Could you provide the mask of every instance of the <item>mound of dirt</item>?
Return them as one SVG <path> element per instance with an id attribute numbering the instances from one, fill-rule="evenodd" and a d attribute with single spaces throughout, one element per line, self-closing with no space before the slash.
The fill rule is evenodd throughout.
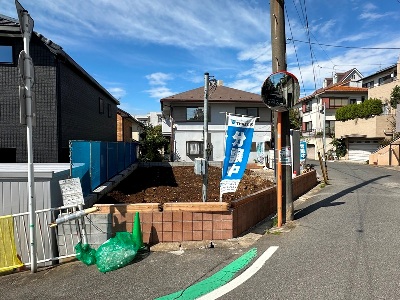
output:
<path id="1" fill-rule="evenodd" d="M 159 167 L 139 168 L 122 181 L 115 189 L 100 199 L 97 203 L 106 204 L 114 204 L 123 203 L 127 204 L 138 203 L 153 203 L 180 202 L 202 202 L 202 196 L 203 176 L 195 174 L 193 166 L 181 166 L 179 167 Z M 236 192 L 224 194 L 222 200 L 229 203 L 233 200 L 249 195 L 274 185 L 263 172 L 257 172 L 250 170 L 246 170 Z M 221 179 L 221 168 L 209 166 L 208 171 L 207 202 L 215 202 L 219 201 L 219 187 Z"/>

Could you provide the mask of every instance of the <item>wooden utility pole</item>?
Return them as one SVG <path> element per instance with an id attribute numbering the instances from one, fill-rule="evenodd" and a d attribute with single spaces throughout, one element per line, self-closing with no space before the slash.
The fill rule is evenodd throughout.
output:
<path id="1" fill-rule="evenodd" d="M 283 112 L 275 112 L 274 115 L 275 123 L 275 150 L 276 166 L 277 170 L 276 174 L 277 192 L 278 227 L 282 226 L 282 220 L 293 221 L 292 177 L 292 170 L 291 161 L 282 166 L 281 154 L 285 154 L 290 153 L 290 130 L 289 111 L 285 111 Z M 285 21 L 284 14 L 284 0 L 270 0 L 271 41 L 272 51 L 272 72 L 287 71 L 286 54 Z"/>

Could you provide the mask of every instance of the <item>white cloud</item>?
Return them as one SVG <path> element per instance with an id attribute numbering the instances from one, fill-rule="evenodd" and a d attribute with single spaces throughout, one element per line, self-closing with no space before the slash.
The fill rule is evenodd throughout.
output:
<path id="1" fill-rule="evenodd" d="M 236 89 L 250 92 L 260 94 L 261 90 L 261 88 L 262 82 L 261 84 L 258 82 L 253 80 L 247 79 L 241 79 L 229 84 L 229 86 Z"/>
<path id="2" fill-rule="evenodd" d="M 166 85 L 167 85 L 167 81 L 172 80 L 174 79 L 173 75 L 160 72 L 156 72 L 149 75 L 146 75 L 146 79 L 148 80 L 151 87 L 150 89 L 144 91 L 152 98 L 156 98 L 157 101 L 162 98 L 164 98 L 172 95 L 177 93 L 171 91 Z"/>
<path id="3" fill-rule="evenodd" d="M 168 88 L 164 86 L 159 86 L 161 87 L 155 87 L 147 90 L 144 92 L 148 93 L 151 98 L 155 98 L 158 100 L 175 94 L 177 93 L 173 92 Z"/>
<path id="4" fill-rule="evenodd" d="M 332 19 L 327 21 L 326 21 L 318 26 L 318 28 L 319 34 L 326 35 L 326 34 L 330 34 L 335 27 L 337 23 L 337 21 Z"/>
<path id="5" fill-rule="evenodd" d="M 113 87 L 106 89 L 117 99 L 119 99 L 123 97 L 127 94 L 125 90 L 123 88 L 119 87 Z"/>
<path id="6" fill-rule="evenodd" d="M 241 61 L 250 60 L 258 63 L 262 63 L 266 62 L 271 61 L 272 54 L 271 53 L 271 47 L 270 43 L 260 43 L 253 46 L 251 46 L 242 51 L 241 50 L 238 54 L 238 60 Z"/>
<path id="7" fill-rule="evenodd" d="M 361 14 L 359 18 L 363 20 L 370 20 L 368 21 L 380 19 L 387 17 L 391 15 L 391 13 L 386 13 L 382 14 L 369 12 L 365 12 Z"/>
<path id="8" fill-rule="evenodd" d="M 264 35 L 265 31 L 259 25 L 265 18 L 259 6 L 255 6 L 245 1 L 235 1 L 234 6 L 230 0 L 215 1 L 211 0 L 193 1 L 189 3 L 185 0 L 146 1 L 114 0 L 61 1 L 45 0 L 37 0 L 33 6 L 28 0 L 20 0 L 40 27 L 48 28 L 47 33 L 51 36 L 60 32 L 72 39 L 79 37 L 85 37 L 90 39 L 110 37 L 114 38 L 129 39 L 150 43 L 165 45 L 174 45 L 189 49 L 204 46 L 223 48 L 227 47 L 239 49 L 244 48 L 249 41 L 254 40 L 256 36 Z"/>
<path id="9" fill-rule="evenodd" d="M 146 79 L 148 79 L 150 85 L 165 85 L 168 80 L 170 80 L 174 79 L 171 74 L 161 73 L 163 72 L 159 72 L 148 75 L 146 75 Z"/>

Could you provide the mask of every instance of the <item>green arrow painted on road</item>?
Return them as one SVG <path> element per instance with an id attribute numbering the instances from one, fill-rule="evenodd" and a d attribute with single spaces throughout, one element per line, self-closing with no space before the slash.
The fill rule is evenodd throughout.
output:
<path id="1" fill-rule="evenodd" d="M 247 252 L 237 259 L 213 275 L 185 289 L 179 291 L 156 299 L 157 300 L 182 299 L 188 300 L 195 299 L 212 291 L 222 286 L 231 280 L 235 275 L 238 272 L 250 263 L 253 258 L 257 255 L 257 249 L 253 248 Z"/>

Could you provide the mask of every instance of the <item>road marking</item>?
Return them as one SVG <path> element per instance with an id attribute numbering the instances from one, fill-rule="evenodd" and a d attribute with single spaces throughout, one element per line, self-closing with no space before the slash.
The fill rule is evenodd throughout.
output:
<path id="1" fill-rule="evenodd" d="M 230 281 L 235 275 L 238 272 L 250 263 L 250 262 L 257 254 L 257 248 L 252 248 L 244 254 L 211 276 L 197 283 L 190 286 L 183 290 L 167 295 L 160 297 L 155 300 L 180 299 L 188 300 L 192 299 L 196 299 L 220 287 Z"/>
<path id="2" fill-rule="evenodd" d="M 240 275 L 236 278 L 226 284 L 211 292 L 197 299 L 200 300 L 213 300 L 218 298 L 226 294 L 245 282 L 262 268 L 265 263 L 273 254 L 278 248 L 278 246 L 271 246 L 245 271 Z"/>
<path id="3" fill-rule="evenodd" d="M 245 271 L 234 280 L 230 281 L 234 276 L 238 272 L 250 263 L 250 262 L 257 254 L 257 249 L 253 248 L 219 271 L 211 276 L 185 289 L 156 299 L 156 300 L 179 299 L 185 300 L 196 299 L 204 299 L 202 300 L 216 299 L 231 291 L 246 281 L 262 268 L 265 263 L 273 254 L 278 248 L 278 246 L 271 246 Z"/>

